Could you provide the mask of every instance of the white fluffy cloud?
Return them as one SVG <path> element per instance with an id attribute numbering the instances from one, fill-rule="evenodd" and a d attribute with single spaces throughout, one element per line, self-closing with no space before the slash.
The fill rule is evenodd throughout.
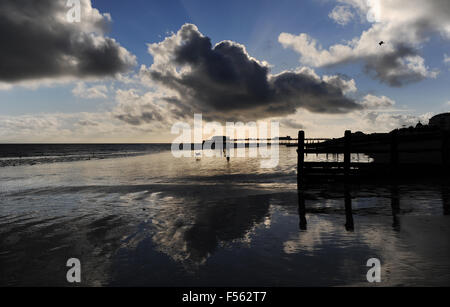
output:
<path id="1" fill-rule="evenodd" d="M 20 115 L 0 115 L 0 142 L 48 143 L 69 142 L 122 142 L 126 143 L 141 142 L 166 142 L 173 139 L 170 128 L 177 120 L 177 115 L 168 103 L 160 98 L 167 93 L 154 90 L 142 93 L 135 89 L 120 89 L 115 91 L 114 100 L 116 105 L 111 111 L 95 112 L 61 113 L 47 113 Z M 88 90 L 96 87 L 87 88 L 85 84 L 77 85 L 79 90 L 88 88 L 83 98 L 92 98 L 91 94 L 103 96 L 103 89 L 102 85 L 100 92 Z"/>
<path id="2" fill-rule="evenodd" d="M 345 25 L 349 23 L 354 17 L 354 15 L 349 6 L 343 6 L 339 5 L 341 6 L 336 6 L 330 13 L 328 16 L 332 19 L 337 23 L 341 25 Z"/>
<path id="3" fill-rule="evenodd" d="M 181 118 L 185 115 L 180 113 L 176 108 L 164 100 L 166 93 L 165 91 L 149 91 L 144 93 L 140 93 L 134 89 L 128 90 L 116 90 L 116 99 L 117 105 L 113 112 L 114 118 L 133 126 L 140 126 L 156 128 L 167 128 L 175 122 L 177 118 Z"/>
<path id="4" fill-rule="evenodd" d="M 121 142 L 125 143 L 144 142 L 167 142 L 173 138 L 170 133 L 170 129 L 165 126 L 162 128 L 161 123 L 157 122 L 147 124 L 139 126 L 129 124 L 116 118 L 114 112 L 103 112 L 93 113 L 81 112 L 68 114 L 60 113 L 30 114 L 31 115 L 8 116 L 0 115 L 0 143 L 6 143 L 10 142 L 19 143 L 46 143 L 89 142 L 110 143 Z"/>
<path id="5" fill-rule="evenodd" d="M 386 113 L 382 112 L 381 113 L 375 112 L 370 112 L 364 115 L 364 119 L 366 122 L 367 130 L 375 130 L 372 132 L 389 131 L 402 127 L 406 127 L 413 126 L 420 122 L 424 124 L 427 124 L 432 115 L 431 113 L 426 113 L 418 116 L 406 114 L 391 113 L 387 112 Z"/>
<path id="6" fill-rule="evenodd" d="M 370 94 L 366 95 L 361 103 L 364 107 L 368 109 L 387 108 L 393 107 L 395 105 L 395 101 L 385 96 L 378 97 Z"/>
<path id="7" fill-rule="evenodd" d="M 388 132 L 398 128 L 404 127 L 415 126 L 419 121 L 426 125 L 433 114 L 430 113 L 415 115 L 388 109 L 385 110 L 381 109 L 377 109 L 358 111 L 343 115 L 314 114 L 304 110 L 299 110 L 296 114 L 289 118 L 289 122 L 281 121 L 281 135 L 295 135 L 299 129 L 304 129 L 309 137 L 342 137 L 346 129 L 354 132 L 359 131 L 366 133 L 373 133 Z"/>
<path id="8" fill-rule="evenodd" d="M 323 77 L 323 81 L 330 84 L 342 89 L 343 93 L 345 94 L 357 92 L 357 89 L 356 84 L 354 79 L 346 79 L 340 76 L 336 75 L 330 76 L 326 75 L 324 76 Z"/>
<path id="9" fill-rule="evenodd" d="M 106 99 L 108 96 L 108 88 L 104 85 L 98 85 L 90 87 L 88 87 L 82 82 L 78 82 L 76 86 L 72 91 L 73 94 L 77 97 L 88 99 Z"/>
<path id="10" fill-rule="evenodd" d="M 363 61 L 367 72 L 373 77 L 392 86 L 400 86 L 427 78 L 435 78 L 439 72 L 427 67 L 424 60 L 419 54 L 420 48 L 429 39 L 430 35 L 438 33 L 445 39 L 450 39 L 450 6 L 447 0 L 432 0 L 428 1 L 414 0 L 400 0 L 396 1 L 386 0 L 373 1 L 339 0 L 352 8 L 361 15 L 374 22 L 369 29 L 350 41 L 333 45 L 328 48 L 324 48 L 313 38 L 306 33 L 296 35 L 288 33 L 280 33 L 279 42 L 286 48 L 291 48 L 301 55 L 300 61 L 304 64 L 319 67 Z M 386 43 L 381 46 L 377 44 L 381 41 Z"/>
<path id="11" fill-rule="evenodd" d="M 71 128 L 78 118 L 84 117 L 80 114 L 78 115 L 59 114 L 38 114 L 14 116 L 0 116 L 0 142 L 55 142 L 66 138 L 66 140 L 73 136 Z"/>

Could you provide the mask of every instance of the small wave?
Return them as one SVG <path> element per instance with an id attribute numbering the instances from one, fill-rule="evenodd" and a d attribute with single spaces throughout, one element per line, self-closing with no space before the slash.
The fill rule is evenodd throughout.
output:
<path id="1" fill-rule="evenodd" d="M 40 145 L 2 145 L 0 149 L 0 167 L 11 167 L 29 165 L 59 163 L 81 161 L 98 160 L 138 156 L 162 152 L 170 149 L 169 144 L 118 144 L 114 145 L 96 144 L 77 145 L 71 144 L 66 145 L 62 144 L 46 145 L 42 144 Z"/>

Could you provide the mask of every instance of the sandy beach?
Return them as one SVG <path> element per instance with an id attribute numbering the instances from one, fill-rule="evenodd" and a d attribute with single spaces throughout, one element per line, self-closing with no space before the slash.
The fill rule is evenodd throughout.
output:
<path id="1" fill-rule="evenodd" d="M 299 206 L 295 173 L 296 149 L 282 147 L 280 151 L 280 165 L 275 169 L 260 169 L 258 158 L 233 159 L 230 164 L 219 158 L 189 159 L 175 159 L 168 150 L 145 155 L 97 160 L 42 164 L 0 168 L 1 193 L 0 198 L 0 262 L 2 269 L 0 284 L 6 286 L 54 285 L 66 286 L 67 259 L 74 257 L 81 260 L 84 286 L 306 286 L 366 286 L 367 259 L 375 257 L 382 260 L 382 285 L 423 286 L 449 284 L 450 279 L 448 258 L 450 249 L 447 237 L 450 232 L 448 190 L 445 186 L 401 185 L 396 188 L 399 206 L 393 210 L 392 186 L 352 186 L 352 199 L 354 230 L 346 229 L 343 186 L 312 186 L 304 192 L 307 227 L 300 230 Z"/>

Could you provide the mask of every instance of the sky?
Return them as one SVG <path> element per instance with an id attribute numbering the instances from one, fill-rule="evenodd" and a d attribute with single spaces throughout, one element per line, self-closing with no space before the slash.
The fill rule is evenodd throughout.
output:
<path id="1" fill-rule="evenodd" d="M 105 143 L 170 142 L 178 136 L 171 134 L 172 127 L 179 122 L 192 123 L 195 114 L 202 114 L 205 122 L 280 122 L 281 135 L 295 135 L 300 128 L 310 137 L 339 137 L 347 130 L 367 132 L 386 132 L 396 128 L 427 122 L 432 115 L 450 111 L 450 5 L 447 0 L 278 0 L 215 1 L 208 0 L 124 1 L 102 0 L 1 0 L 0 9 L 0 143 Z"/>

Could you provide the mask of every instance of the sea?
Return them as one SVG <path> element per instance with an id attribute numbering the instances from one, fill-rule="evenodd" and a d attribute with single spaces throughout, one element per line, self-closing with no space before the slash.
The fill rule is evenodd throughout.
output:
<path id="1" fill-rule="evenodd" d="M 326 286 L 450 286 L 450 187 L 445 183 L 354 184 L 346 187 L 333 182 L 307 185 L 299 194 L 297 187 L 297 153 L 294 147 L 279 146 L 279 163 L 271 168 L 261 168 L 261 161 L 265 157 L 233 157 L 229 160 L 219 155 L 175 158 L 169 144 L 43 144 L 35 145 L 3 144 L 0 148 L 0 286 L 75 286 L 67 280 L 69 259 L 78 259 L 81 265 L 81 286 L 223 286 L 231 287 Z M 379 282 L 370 281 L 371 259 L 379 260 Z M 308 155 L 308 161 L 339 160 L 339 156 Z M 369 157 L 355 156 L 353 160 L 370 161 Z"/>

